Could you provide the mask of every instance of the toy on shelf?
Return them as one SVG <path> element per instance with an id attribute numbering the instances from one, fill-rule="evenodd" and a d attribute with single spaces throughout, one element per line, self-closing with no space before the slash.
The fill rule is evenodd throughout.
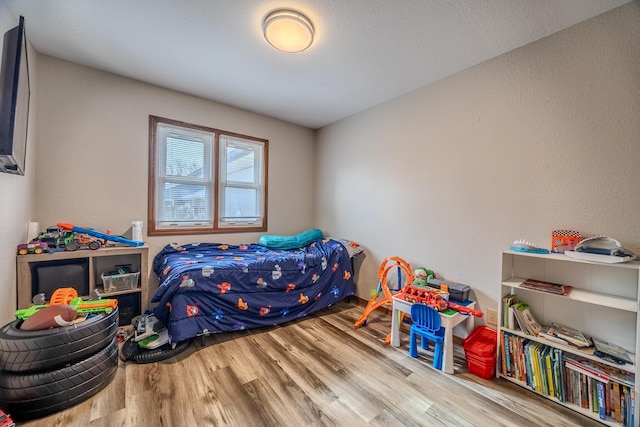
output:
<path id="1" fill-rule="evenodd" d="M 435 277 L 434 272 L 430 270 L 423 267 L 418 267 L 414 272 L 414 279 L 413 284 L 417 286 L 428 286 L 428 280 Z"/>
<path id="2" fill-rule="evenodd" d="M 39 241 L 47 244 L 51 248 L 63 248 L 74 239 L 74 233 L 70 231 L 61 228 L 57 226 L 53 226 L 47 228 L 44 232 L 40 232 L 36 238 L 31 242 Z"/>
<path id="3" fill-rule="evenodd" d="M 75 226 L 71 224 L 65 223 L 58 223 L 57 226 L 63 229 L 72 231 L 75 233 L 80 233 L 99 238 L 107 241 L 111 241 L 124 244 L 124 245 L 138 247 L 144 245 L 144 242 L 127 239 L 123 237 L 100 232 L 95 230 L 91 228 L 86 228 Z"/>
<path id="4" fill-rule="evenodd" d="M 534 244 L 532 242 L 521 239 L 514 241 L 513 245 L 509 248 L 514 251 L 530 253 L 541 254 L 547 254 L 551 251 L 538 247 Z"/>
<path id="5" fill-rule="evenodd" d="M 103 246 L 103 242 L 97 238 L 86 234 L 75 234 L 74 240 L 68 243 L 65 248 L 68 251 L 74 251 L 80 249 L 86 249 L 97 250 Z"/>
<path id="6" fill-rule="evenodd" d="M 619 263 L 636 259 L 636 254 L 623 247 L 621 243 L 617 240 L 607 236 L 595 236 L 583 240 L 575 246 L 573 251 L 565 250 L 565 255 L 574 258 L 591 261 L 607 263 Z"/>
<path id="7" fill-rule="evenodd" d="M 552 233 L 552 239 L 551 250 L 552 252 L 563 253 L 567 250 L 573 251 L 575 247 L 581 240 L 581 233 L 577 231 L 569 230 L 554 230 Z"/>
<path id="8" fill-rule="evenodd" d="M 33 241 L 25 244 L 21 244 L 17 246 L 17 254 L 21 255 L 32 254 L 40 254 L 49 250 L 49 247 L 47 243 L 37 241 Z"/>
<path id="9" fill-rule="evenodd" d="M 398 257 L 385 258 L 381 264 L 378 273 L 378 288 L 371 291 L 371 297 L 362 315 L 354 324 L 354 329 L 366 324 L 367 317 L 376 309 L 386 304 L 391 306 L 392 302 L 392 295 L 387 283 L 387 273 L 393 268 L 398 268 L 398 284 L 400 291 L 403 287 L 402 284 L 402 270 L 406 275 L 406 283 L 413 283 L 414 277 L 409 265 L 406 261 Z M 378 300 L 379 293 L 383 292 L 383 297 Z"/>

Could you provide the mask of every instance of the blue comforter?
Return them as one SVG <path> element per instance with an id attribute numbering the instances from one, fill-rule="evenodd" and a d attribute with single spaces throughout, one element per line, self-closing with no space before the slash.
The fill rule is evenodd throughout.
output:
<path id="1" fill-rule="evenodd" d="M 168 245 L 154 257 L 153 269 L 159 278 L 159 286 L 151 301 L 159 305 L 153 310 L 157 318 L 167 326 L 171 342 L 178 342 L 202 334 L 245 329 L 277 324 L 301 317 L 331 305 L 352 294 L 354 290 L 352 266 L 347 250 L 340 242 L 330 239 L 320 239 L 303 248 L 294 250 L 271 250 L 257 244 L 233 245 L 210 243 L 190 244 L 177 247 Z"/>

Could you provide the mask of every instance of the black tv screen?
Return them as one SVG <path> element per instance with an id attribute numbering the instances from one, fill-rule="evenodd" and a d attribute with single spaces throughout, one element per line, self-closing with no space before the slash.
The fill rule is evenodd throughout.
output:
<path id="1" fill-rule="evenodd" d="M 24 175 L 26 154 L 30 90 L 24 19 L 21 15 L 18 26 L 7 31 L 4 36 L 0 70 L 0 172 Z"/>

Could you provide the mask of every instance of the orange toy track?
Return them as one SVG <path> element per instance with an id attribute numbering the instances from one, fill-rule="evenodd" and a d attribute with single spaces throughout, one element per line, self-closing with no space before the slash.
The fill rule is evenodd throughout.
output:
<path id="1" fill-rule="evenodd" d="M 367 318 L 373 311 L 386 304 L 391 305 L 392 303 L 392 294 L 388 287 L 386 277 L 389 270 L 393 268 L 400 268 L 406 273 L 407 279 L 407 283 L 413 283 L 414 279 L 414 276 L 408 263 L 404 260 L 398 257 L 385 258 L 380 267 L 378 273 L 378 291 L 372 292 L 372 296 L 360 318 L 354 323 L 354 328 L 357 328 L 365 324 Z M 381 289 L 383 297 L 377 301 L 377 299 L 380 294 Z M 386 265 L 392 260 L 392 264 Z"/>

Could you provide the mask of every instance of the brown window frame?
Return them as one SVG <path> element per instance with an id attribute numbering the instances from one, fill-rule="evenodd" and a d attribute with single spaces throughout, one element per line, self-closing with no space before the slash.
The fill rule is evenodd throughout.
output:
<path id="1" fill-rule="evenodd" d="M 149 115 L 149 143 L 148 220 L 147 232 L 149 236 L 187 235 L 202 234 L 267 232 L 268 194 L 268 152 L 269 140 L 241 134 L 171 119 Z M 198 131 L 209 132 L 213 134 L 213 167 L 214 173 L 212 178 L 214 182 L 212 201 L 212 226 L 189 227 L 185 226 L 167 227 L 158 227 L 156 220 L 156 194 L 157 146 L 156 129 L 160 123 Z M 226 136 L 255 142 L 263 144 L 262 165 L 263 175 L 263 181 L 262 185 L 263 193 L 262 205 L 263 209 L 262 223 L 258 225 L 245 225 L 239 226 L 221 225 L 219 212 L 220 196 L 219 186 L 221 169 L 220 164 L 220 136 Z"/>

